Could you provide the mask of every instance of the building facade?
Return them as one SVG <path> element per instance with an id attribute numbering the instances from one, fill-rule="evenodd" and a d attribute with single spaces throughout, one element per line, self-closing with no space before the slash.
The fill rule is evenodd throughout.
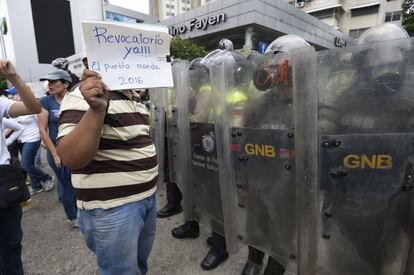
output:
<path id="1" fill-rule="evenodd" d="M 70 62 L 70 69 L 79 75 L 83 69 L 81 58 L 85 56 L 81 24 L 82 20 L 104 20 L 122 22 L 160 24 L 168 26 L 171 34 L 193 39 L 197 43 L 204 46 L 208 50 L 216 49 L 220 39 L 227 38 L 232 40 L 236 48 L 247 54 L 253 51 L 263 52 L 266 46 L 279 36 L 286 34 L 298 34 L 318 49 L 341 47 L 354 44 L 355 40 L 348 36 L 348 33 L 352 35 L 379 22 L 395 20 L 398 24 L 401 0 L 387 1 L 376 5 L 377 2 L 350 4 L 346 1 L 334 0 L 316 0 L 304 2 L 303 7 L 298 7 L 298 1 L 254 0 L 150 0 L 150 13 L 155 14 L 159 13 L 161 4 L 165 13 L 169 10 L 171 17 L 163 20 L 151 15 L 141 13 L 116 6 L 102 0 L 18 0 L 0 0 L 0 15 L 7 26 L 7 31 L 0 34 L 1 57 L 12 60 L 25 81 L 36 81 L 51 69 L 51 61 L 58 57 L 67 57 Z M 370 13 L 374 6 L 384 10 L 382 20 Z M 315 15 L 329 9 L 333 9 L 333 16 L 319 19 Z M 354 21 L 342 19 L 346 9 Z M 342 17 L 335 15 L 339 9 Z M 322 6 L 327 1 L 331 6 Z M 340 32 L 337 27 L 348 31 Z"/>
<path id="2" fill-rule="evenodd" d="M 264 47 L 280 36 L 286 34 L 296 34 L 302 37 L 318 49 L 341 47 L 347 44 L 354 44 L 354 40 L 330 25 L 306 13 L 285 1 L 265 0 L 216 0 L 207 4 L 167 19 L 161 22 L 169 27 L 170 34 L 174 36 L 178 35 L 183 38 L 191 38 L 197 43 L 204 46 L 208 50 L 216 49 L 220 39 L 225 38 L 232 40 L 236 49 L 242 50 L 246 53 L 253 51 L 257 51 L 262 52 Z"/>
<path id="3" fill-rule="evenodd" d="M 190 11 L 190 10 L 198 7 L 203 4 L 207 0 L 151 0 L 152 8 L 152 15 L 162 20 Z"/>
<path id="4" fill-rule="evenodd" d="M 362 32 L 373 26 L 386 22 L 390 22 L 401 26 L 401 15 L 403 0 L 288 0 L 288 2 L 303 11 L 319 19 L 329 25 L 337 28 L 354 38 L 358 38 Z"/>
<path id="5" fill-rule="evenodd" d="M 84 50 L 81 21 L 86 20 L 107 20 L 124 22 L 149 23 L 157 23 L 157 19 L 152 16 L 112 5 L 106 1 L 98 0 L 90 0 L 86 1 L 78 0 L 0 0 L 0 16 L 7 30 L 0 33 L 1 58 L 8 58 L 14 63 L 19 73 L 26 82 L 36 81 L 51 70 L 51 61 L 58 57 L 68 57 L 71 70 L 79 74 L 83 69 L 81 59 L 84 55 Z"/>

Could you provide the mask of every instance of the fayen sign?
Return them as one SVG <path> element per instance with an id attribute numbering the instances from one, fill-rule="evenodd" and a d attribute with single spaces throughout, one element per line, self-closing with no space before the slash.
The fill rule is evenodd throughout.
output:
<path id="1" fill-rule="evenodd" d="M 212 26 L 226 22 L 227 17 L 225 13 L 220 13 L 220 14 L 207 17 L 203 18 L 194 18 L 188 21 L 188 23 L 177 26 L 170 26 L 169 29 L 169 33 L 173 36 L 186 33 L 187 31 L 202 30 L 207 30 L 209 26 Z"/>

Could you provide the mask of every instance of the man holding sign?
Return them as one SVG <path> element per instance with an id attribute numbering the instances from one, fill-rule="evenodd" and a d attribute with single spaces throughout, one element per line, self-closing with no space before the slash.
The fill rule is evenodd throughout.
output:
<path id="1" fill-rule="evenodd" d="M 79 211 L 79 225 L 88 246 L 96 255 L 101 274 L 147 274 L 147 261 L 155 238 L 156 216 L 156 205 L 155 196 L 158 168 L 155 146 L 149 135 L 149 114 L 138 95 L 130 89 L 158 86 L 155 82 L 148 77 L 146 70 L 151 70 L 144 66 L 137 66 L 145 64 L 151 68 L 157 67 L 165 76 L 161 86 L 172 86 L 166 79 L 172 79 L 170 64 L 165 61 L 168 54 L 170 37 L 167 32 L 154 30 L 152 26 L 136 27 L 128 27 L 111 23 L 83 23 L 87 51 L 90 68 L 95 71 L 85 71 L 80 86 L 66 96 L 61 105 L 61 115 L 59 123 L 59 140 L 58 151 L 64 164 L 73 169 L 72 180 L 75 189 Z M 134 53 L 134 43 L 142 43 L 152 37 L 156 37 L 167 43 L 161 47 L 149 47 L 150 54 L 141 56 Z M 119 84 L 120 78 L 129 79 L 131 76 L 134 80 L 126 84 Z M 100 44 L 99 54 L 95 45 Z M 128 46 L 132 48 L 126 57 Z"/>

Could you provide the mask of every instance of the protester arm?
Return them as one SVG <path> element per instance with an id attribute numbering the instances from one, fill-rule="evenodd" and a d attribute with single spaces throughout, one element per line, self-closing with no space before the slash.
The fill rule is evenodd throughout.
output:
<path id="1" fill-rule="evenodd" d="M 39 103 L 29 87 L 28 87 L 17 73 L 13 65 L 8 60 L 0 59 L 0 75 L 4 77 L 13 84 L 17 91 L 22 101 L 23 102 L 14 102 L 10 108 L 9 113 L 10 117 L 15 117 L 23 115 L 35 114 L 41 112 L 41 107 Z"/>
<path id="2" fill-rule="evenodd" d="M 61 114 L 59 124 L 59 135 L 58 152 L 61 157 L 64 165 L 72 169 L 77 169 L 85 166 L 93 160 L 99 147 L 100 140 L 102 133 L 105 115 L 108 104 L 106 97 L 107 88 L 96 73 L 87 70 L 86 75 L 86 80 L 82 81 L 78 89 L 67 95 L 62 102 L 61 109 Z"/>
<path id="3" fill-rule="evenodd" d="M 6 145 L 8 146 L 14 142 L 15 140 L 19 138 L 23 131 L 23 129 L 22 125 L 17 122 L 10 119 L 4 118 L 3 117 L 2 124 L 4 129 L 10 129 L 15 131 L 6 139 Z"/>
<path id="4" fill-rule="evenodd" d="M 45 144 L 46 148 L 50 153 L 53 157 L 55 163 L 58 168 L 61 166 L 61 162 L 55 146 L 48 133 L 48 118 L 49 114 L 48 111 L 43 108 L 40 114 L 39 113 L 37 117 L 38 119 L 39 131 L 42 142 Z"/>

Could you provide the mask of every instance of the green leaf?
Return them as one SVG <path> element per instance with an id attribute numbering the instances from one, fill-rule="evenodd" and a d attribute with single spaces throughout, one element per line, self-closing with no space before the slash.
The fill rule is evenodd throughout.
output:
<path id="1" fill-rule="evenodd" d="M 203 47 L 195 43 L 190 39 L 183 39 L 178 36 L 177 36 L 172 39 L 171 44 L 170 50 L 172 58 L 178 58 L 191 61 L 192 60 L 196 58 L 205 56 L 207 53 Z"/>

